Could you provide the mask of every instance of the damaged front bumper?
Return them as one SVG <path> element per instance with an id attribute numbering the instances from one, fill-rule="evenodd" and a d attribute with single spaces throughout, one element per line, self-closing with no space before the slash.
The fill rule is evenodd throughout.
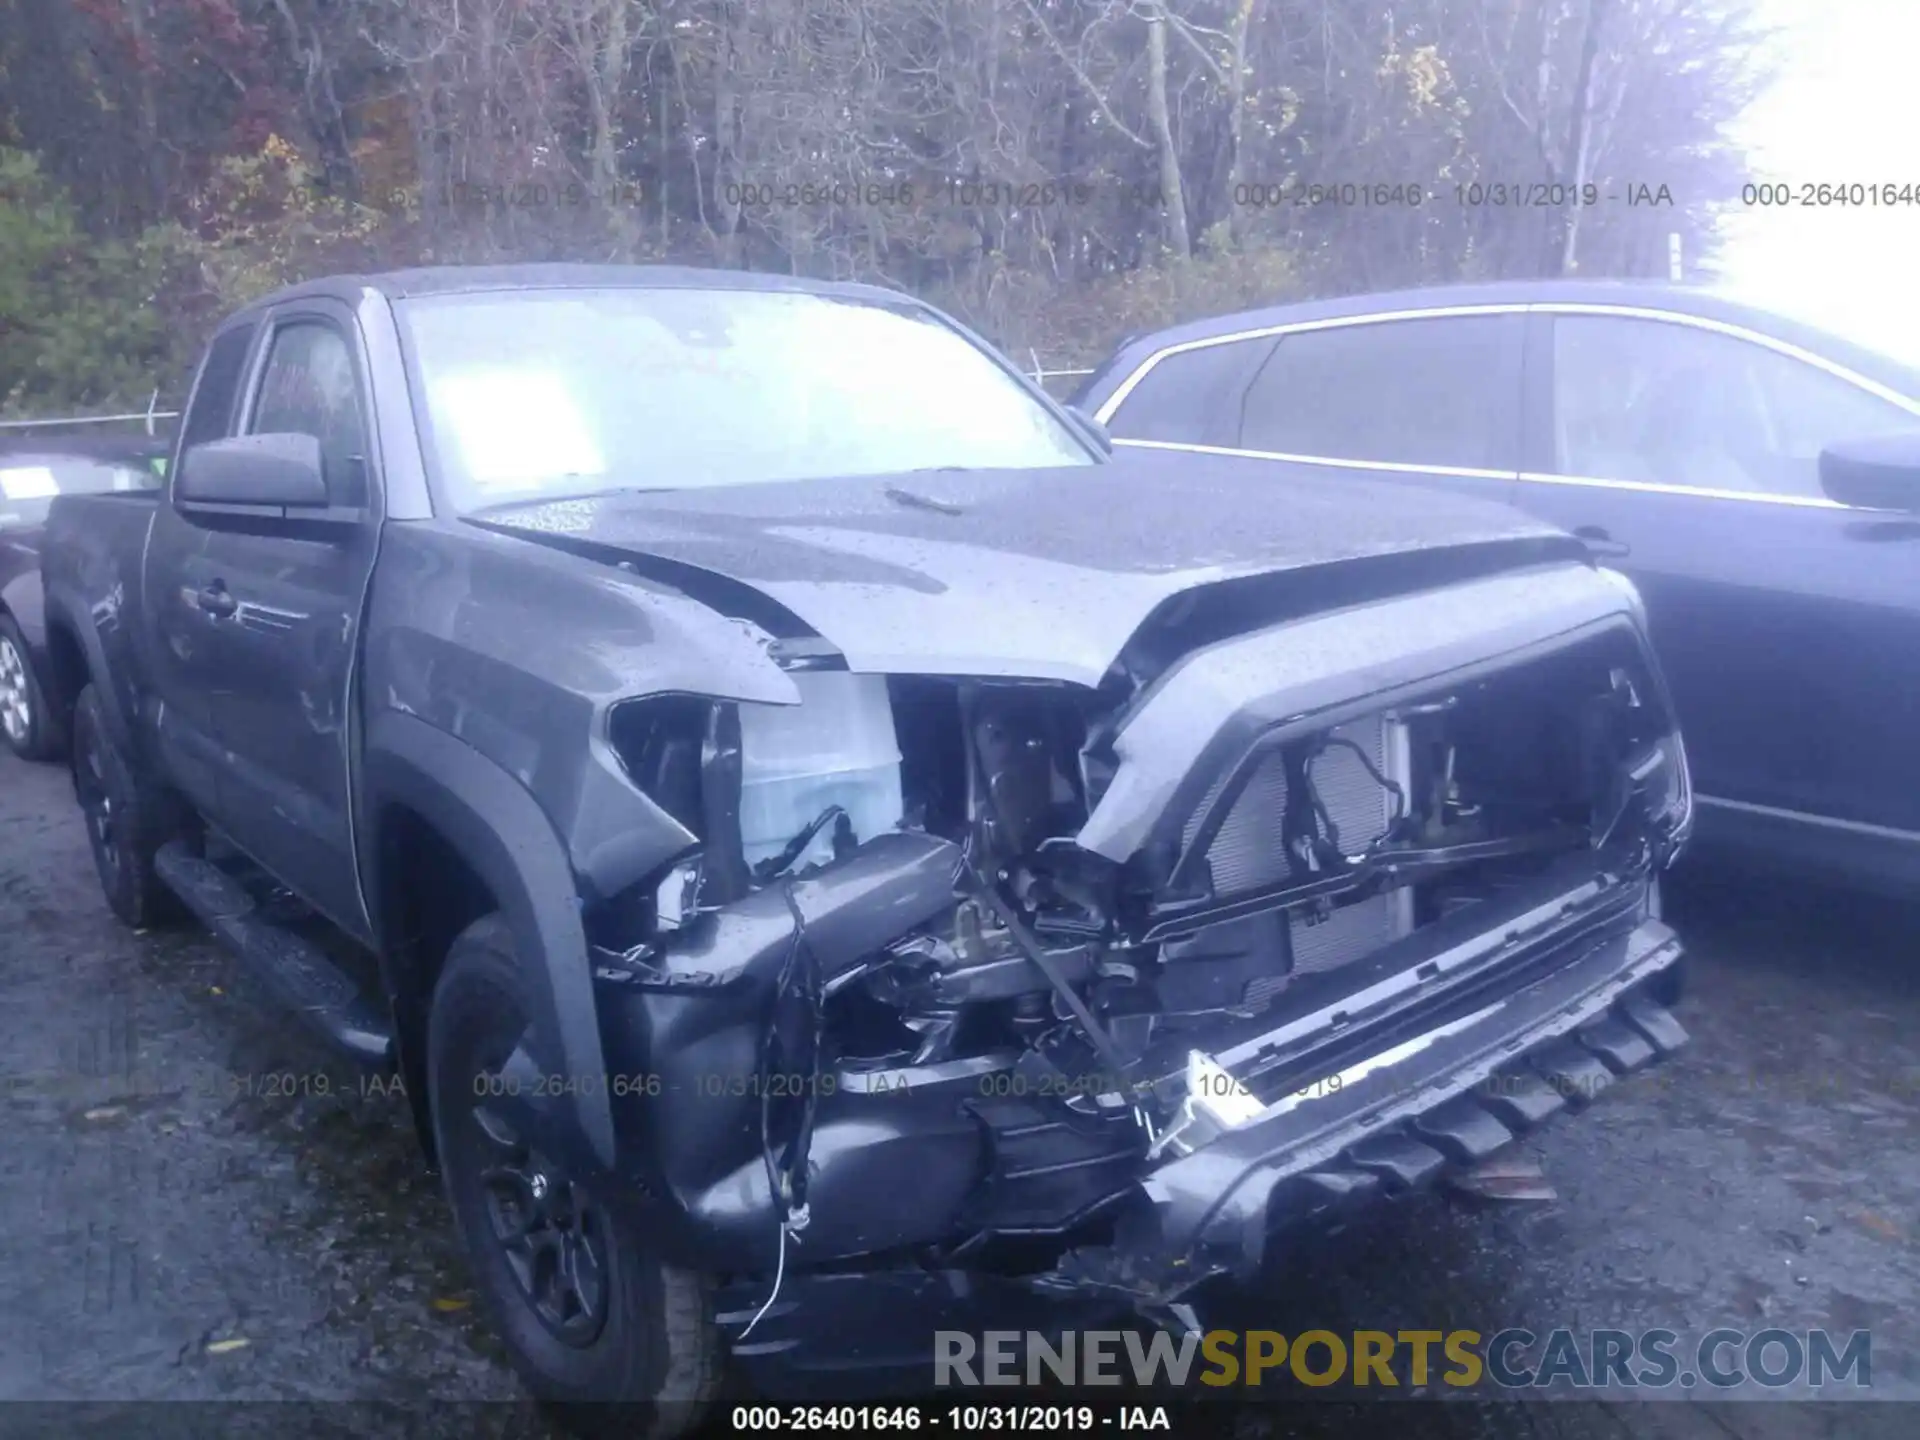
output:
<path id="1" fill-rule="evenodd" d="M 1260 1113 L 1183 1154 L 1139 1162 L 1105 1241 L 1071 1250 L 1043 1273 L 1003 1275 L 914 1263 L 788 1275 L 781 1294 L 743 1343 L 737 1339 L 768 1297 L 764 1276 L 722 1289 L 720 1322 L 736 1337 L 735 1355 L 767 1393 L 806 1394 L 854 1369 L 870 1384 L 910 1388 L 927 1383 L 934 1329 L 1074 1329 L 1142 1316 L 1162 1323 L 1209 1279 L 1249 1283 L 1292 1242 L 1374 1200 L 1431 1184 L 1453 1168 L 1475 1164 L 1563 1110 L 1583 1108 L 1612 1084 L 1672 1054 L 1688 1037 L 1668 1008 L 1683 951 L 1676 935 L 1654 916 L 1648 877 L 1601 873 L 1575 859 L 1522 895 L 1408 938 L 1426 957 L 1383 953 L 1334 1005 L 1271 1027 L 1224 1038 L 1209 1058 L 1261 1100 Z M 1184 1066 L 1162 1083 L 1184 1084 Z"/>
<path id="2" fill-rule="evenodd" d="M 1057 793 L 1052 731 L 1008 706 L 966 793 L 1013 796 L 961 836 L 954 826 L 881 832 L 825 865 L 755 889 L 737 872 L 640 946 L 594 951 L 598 1017 L 611 1069 L 646 1081 L 611 1091 L 619 1174 L 641 1229 L 673 1264 L 720 1279 L 718 1322 L 751 1377 L 770 1394 L 843 1384 L 847 1370 L 926 1385 L 936 1329 L 1077 1328 L 1132 1318 L 1180 1321 L 1195 1289 L 1215 1278 L 1251 1282 L 1297 1230 L 1491 1156 L 1523 1131 L 1675 1049 L 1686 1037 L 1667 1010 L 1681 947 L 1656 914 L 1654 880 L 1684 838 L 1691 808 L 1685 761 L 1631 591 L 1584 567 L 1550 567 L 1300 619 L 1189 650 L 1078 746 L 1089 810 L 1073 838 L 1014 821 L 1051 812 L 1012 801 Z M 1351 741 L 1369 786 L 1361 802 L 1335 797 L 1352 850 L 1344 848 L 1302 742 L 1377 719 L 1378 753 Z M 739 846 L 733 737 L 710 728 L 701 754 L 708 869 Z M 1366 906 L 1391 913 L 1344 948 L 1308 931 Z M 1293 796 L 1311 796 L 1326 824 L 1303 826 Z M 1004 925 L 1005 946 L 985 945 L 981 909 Z M 978 697 L 960 696 L 959 732 L 972 735 Z M 1037 747 L 1044 776 L 1002 763 Z M 1283 857 L 1284 881 L 1239 860 Z M 1491 796 L 1487 835 L 1464 822 Z M 1494 813 L 1513 794 L 1526 825 Z M 1103 942 L 1081 945 L 1096 912 Z"/>
<path id="3" fill-rule="evenodd" d="M 1044 1284 L 1111 1290 L 1146 1310 L 1177 1301 L 1205 1279 L 1224 1274 L 1250 1282 L 1289 1229 L 1326 1220 L 1357 1202 L 1426 1185 L 1452 1166 L 1480 1162 L 1563 1109 L 1583 1107 L 1613 1082 L 1667 1056 L 1686 1042 L 1686 1031 L 1653 993 L 1682 953 L 1676 936 L 1658 921 L 1648 920 L 1626 936 L 1605 942 L 1515 994 L 1439 1023 L 1375 1057 L 1307 1084 L 1205 1146 L 1153 1168 L 1141 1181 L 1144 1203 L 1124 1218 L 1115 1245 L 1072 1253 Z"/>

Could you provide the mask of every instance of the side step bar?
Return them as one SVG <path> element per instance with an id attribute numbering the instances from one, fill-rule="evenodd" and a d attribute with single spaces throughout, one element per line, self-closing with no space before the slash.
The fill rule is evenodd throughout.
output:
<path id="1" fill-rule="evenodd" d="M 246 889 L 212 862 L 195 855 L 177 840 L 162 846 L 155 856 L 155 872 L 211 932 L 229 946 L 277 1001 L 296 1012 L 322 1039 L 364 1065 L 387 1066 L 393 1062 L 394 1047 L 390 1024 L 349 975 L 306 940 L 266 918 Z"/>

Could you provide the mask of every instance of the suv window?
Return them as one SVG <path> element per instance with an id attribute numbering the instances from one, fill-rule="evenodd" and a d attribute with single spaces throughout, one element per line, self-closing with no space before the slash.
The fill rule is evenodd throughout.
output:
<path id="1" fill-rule="evenodd" d="M 1196 444 L 1238 446 L 1244 400 L 1253 377 L 1274 343 L 1272 337 L 1208 346 L 1165 357 L 1148 372 L 1121 403 L 1108 425 L 1115 437 Z"/>
<path id="2" fill-rule="evenodd" d="M 319 441 L 325 477 L 334 504 L 359 505 L 366 503 L 365 435 L 352 356 L 345 337 L 332 325 L 318 321 L 294 321 L 276 329 L 254 406 L 250 433 L 303 433 Z"/>
<path id="3" fill-rule="evenodd" d="M 218 335 L 211 343 L 188 409 L 180 424 L 183 447 L 223 438 L 228 434 L 236 397 L 256 326 L 249 323 L 231 328 Z"/>
<path id="4" fill-rule="evenodd" d="M 1247 400 L 1241 444 L 1246 448 L 1303 456 L 1508 471 L 1518 467 L 1520 315 L 1491 314 L 1353 324 L 1286 335 L 1255 381 Z"/>
<path id="5" fill-rule="evenodd" d="M 1920 427 L 1920 419 L 1840 377 L 1750 340 L 1677 322 L 1614 316 L 1557 316 L 1554 323 L 1554 421 L 1556 469 L 1563 474 L 1760 494 L 1819 497 L 1818 456 L 1823 448 L 1839 440 Z"/>

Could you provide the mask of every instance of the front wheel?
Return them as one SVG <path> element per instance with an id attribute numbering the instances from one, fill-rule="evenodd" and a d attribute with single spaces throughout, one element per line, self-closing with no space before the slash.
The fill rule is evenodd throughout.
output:
<path id="1" fill-rule="evenodd" d="M 81 808 L 98 877 L 110 910 L 127 925 L 137 930 L 180 917 L 183 909 L 155 872 L 154 856 L 163 843 L 186 830 L 188 818 L 184 807 L 166 792 L 141 781 L 131 760 L 114 739 L 97 686 L 87 684 L 75 704 L 71 759 L 76 797 Z"/>
<path id="2" fill-rule="evenodd" d="M 626 1215 L 604 1202 L 604 1178 L 576 1175 L 548 1148 L 502 1072 L 528 1036 L 527 973 L 499 916 L 476 921 L 454 941 L 436 986 L 428 1027 L 428 1070 L 436 1144 L 447 1192 L 482 1297 L 526 1386 L 580 1431 L 667 1440 L 696 1426 L 719 1389 L 722 1349 L 712 1312 L 710 1288 L 701 1276 L 665 1264 Z"/>

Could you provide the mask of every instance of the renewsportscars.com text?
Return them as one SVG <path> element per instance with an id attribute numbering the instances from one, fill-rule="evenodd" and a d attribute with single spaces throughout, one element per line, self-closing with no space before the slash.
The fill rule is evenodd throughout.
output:
<path id="1" fill-rule="evenodd" d="M 1248 1387 L 1289 1384 L 1387 1389 L 1442 1385 L 1459 1388 L 1728 1388 L 1744 1385 L 1867 1388 L 1871 1383 L 1871 1332 L 1715 1329 L 1691 1338 L 1669 1329 L 1555 1329 L 1544 1334 L 1510 1327 L 1487 1335 L 1475 1330 L 1307 1330 L 1291 1336 L 1269 1330 L 1188 1332 L 1080 1331 L 1053 1336 L 1022 1331 L 935 1332 L 935 1386 L 945 1388 L 1058 1385 L 1155 1388 Z"/>

